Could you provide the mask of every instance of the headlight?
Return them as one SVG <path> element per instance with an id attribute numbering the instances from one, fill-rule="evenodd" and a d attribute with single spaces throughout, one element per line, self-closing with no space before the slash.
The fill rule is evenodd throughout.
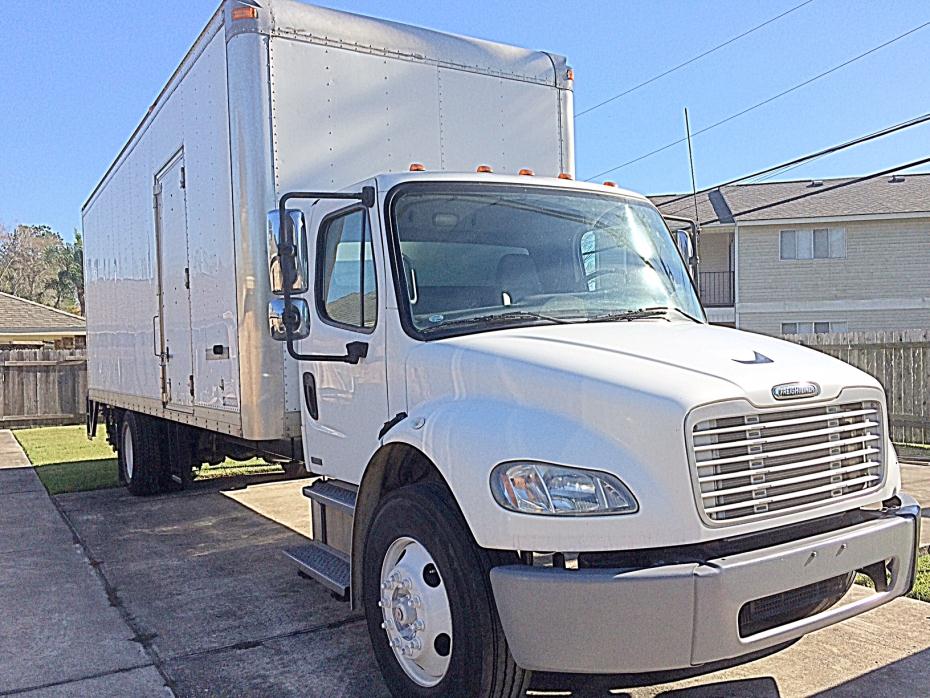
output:
<path id="1" fill-rule="evenodd" d="M 638 509 L 638 503 L 627 487 L 614 475 L 603 472 L 535 462 L 507 462 L 495 467 L 491 475 L 491 490 L 496 501 L 504 508 L 522 513 L 566 516 L 635 513 Z"/>

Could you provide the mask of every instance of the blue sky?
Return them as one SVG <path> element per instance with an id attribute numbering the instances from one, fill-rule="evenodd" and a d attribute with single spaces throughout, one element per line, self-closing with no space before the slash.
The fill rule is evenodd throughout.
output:
<path id="1" fill-rule="evenodd" d="M 0 33 L 0 224 L 48 224 L 68 237 L 80 223 L 80 206 L 216 7 L 216 0 L 160 0 L 149 2 L 34 0 L 4 4 Z M 576 120 L 577 174 L 585 178 L 680 138 L 684 132 L 682 109 L 689 107 L 693 131 L 728 116 L 930 20 L 930 7 L 925 0 L 816 0 L 702 60 Z M 427 1 L 329 0 L 320 4 L 452 32 L 563 53 L 574 67 L 576 111 L 581 111 L 798 4 L 801 0 L 638 1 L 630 2 L 529 0 L 446 2 Z M 698 186 L 707 186 L 839 142 L 930 111 L 930 31 L 930 26 L 817 82 L 694 139 Z M 930 128 L 928 124 L 793 170 L 789 178 L 824 177 L 866 173 L 930 155 Z M 686 146 L 682 144 L 608 175 L 624 186 L 652 194 L 690 189 Z"/>

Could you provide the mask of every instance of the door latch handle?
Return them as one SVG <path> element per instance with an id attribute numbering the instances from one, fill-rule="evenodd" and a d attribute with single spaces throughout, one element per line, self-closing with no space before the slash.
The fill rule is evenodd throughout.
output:
<path id="1" fill-rule="evenodd" d="M 156 327 L 159 317 L 158 313 L 152 317 L 153 339 L 153 352 L 156 357 L 162 358 L 162 353 L 158 349 L 158 337 L 159 333 L 157 327 Z"/>
<path id="2" fill-rule="evenodd" d="M 309 372 L 303 372 L 303 386 L 305 403 L 310 417 L 315 420 L 319 420 L 319 411 L 317 397 L 317 393 L 314 375 Z"/>

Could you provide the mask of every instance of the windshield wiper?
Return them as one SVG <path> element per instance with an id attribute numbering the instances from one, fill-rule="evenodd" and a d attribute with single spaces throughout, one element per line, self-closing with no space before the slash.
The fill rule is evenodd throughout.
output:
<path id="1" fill-rule="evenodd" d="M 575 321 L 567 319 L 558 318 L 530 311 L 512 311 L 503 313 L 483 315 L 451 320 L 437 324 L 424 330 L 428 332 L 445 328 L 459 326 L 485 324 L 492 324 L 531 320 L 541 320 L 557 324 L 570 324 Z"/>
<path id="2" fill-rule="evenodd" d="M 676 312 L 695 322 L 700 323 L 701 321 L 686 313 L 678 307 L 656 306 L 600 315 L 592 318 L 591 322 L 604 321 L 629 321 L 641 319 L 651 319 L 662 318 L 671 312 Z"/>

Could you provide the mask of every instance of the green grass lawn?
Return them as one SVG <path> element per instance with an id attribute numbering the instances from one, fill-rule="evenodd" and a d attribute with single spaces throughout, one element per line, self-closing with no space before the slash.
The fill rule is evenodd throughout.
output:
<path id="1" fill-rule="evenodd" d="M 84 426 L 64 426 L 14 430 L 14 435 L 33 464 L 40 479 L 51 495 L 114 487 L 119 486 L 116 455 L 105 439 L 105 430 L 100 426 L 94 441 L 87 440 Z M 234 475 L 280 473 L 281 467 L 267 464 L 263 460 L 254 459 L 242 462 L 229 460 L 216 466 L 204 466 L 197 475 L 197 479 L 206 479 Z"/>

